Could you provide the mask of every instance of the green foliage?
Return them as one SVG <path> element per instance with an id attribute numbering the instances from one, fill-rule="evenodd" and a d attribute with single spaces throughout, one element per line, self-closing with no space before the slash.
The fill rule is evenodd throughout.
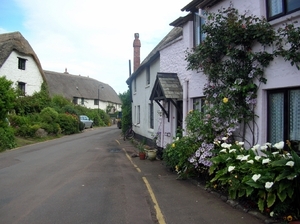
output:
<path id="1" fill-rule="evenodd" d="M 41 89 L 41 91 L 39 92 L 34 93 L 32 96 L 18 97 L 16 101 L 16 103 L 14 109 L 17 115 L 26 115 L 34 113 L 39 113 L 42 111 L 41 110 L 50 105 L 51 100 L 49 95 L 48 92 L 46 84 L 43 83 Z"/>
<path id="2" fill-rule="evenodd" d="M 79 132 L 79 123 L 80 123 L 77 116 L 76 115 L 66 114 L 59 114 L 58 117 L 58 123 L 61 129 L 62 134 L 71 135 L 69 134 L 74 134 Z"/>
<path id="3" fill-rule="evenodd" d="M 295 24 L 297 21 L 294 23 L 290 24 L 284 24 L 283 27 L 279 28 L 278 31 L 278 36 L 279 38 L 277 42 L 276 41 L 277 50 L 275 50 L 275 55 L 278 56 L 282 56 L 286 61 L 290 61 L 291 65 L 296 65 L 297 68 L 300 69 L 300 27 L 295 27 Z M 289 46 L 288 48 L 286 47 Z"/>
<path id="4" fill-rule="evenodd" d="M 53 108 L 47 107 L 43 109 L 40 114 L 40 118 L 42 122 L 49 123 L 56 123 L 58 116 L 58 114 Z"/>
<path id="5" fill-rule="evenodd" d="M 2 121 L 5 119 L 6 119 L 8 112 L 10 112 L 14 107 L 14 103 L 16 98 L 16 94 L 12 86 L 12 82 L 7 80 L 6 77 L 0 77 L 0 117 L 0 121 Z"/>
<path id="6" fill-rule="evenodd" d="M 119 96 L 122 102 L 122 131 L 123 135 L 131 126 L 132 124 L 131 101 L 132 103 L 130 93 L 131 95 L 131 93 L 129 89 L 127 91 L 122 94 L 119 94 Z"/>
<path id="7" fill-rule="evenodd" d="M 16 147 L 16 145 L 14 133 L 13 129 L 9 126 L 4 127 L 3 125 L 0 125 L 0 152 L 8 149 L 12 149 L 12 148 Z"/>
<path id="8" fill-rule="evenodd" d="M 185 178 L 194 175 L 194 170 L 195 172 L 193 165 L 189 162 L 189 158 L 196 150 L 199 146 L 195 139 L 186 136 L 179 139 L 178 139 L 171 144 L 168 144 L 164 150 L 163 155 L 163 159 L 168 167 L 172 170 L 176 170 L 180 178 Z"/>
<path id="9" fill-rule="evenodd" d="M 209 170 L 211 177 L 210 184 L 219 188 L 226 189 L 229 196 L 233 199 L 247 197 L 257 202 L 259 210 L 262 212 L 267 208 L 274 212 L 277 217 L 284 215 L 292 210 L 296 211 L 300 211 L 300 201 L 299 197 L 300 193 L 299 187 L 300 179 L 300 158 L 294 151 L 288 152 L 282 150 L 284 146 L 284 142 L 276 143 L 273 147 L 268 143 L 261 147 L 257 145 L 248 150 L 244 148 L 242 141 L 235 144 L 230 144 L 217 142 L 215 148 L 216 152 L 214 157 L 210 158 L 213 163 Z M 259 147 L 261 152 L 259 156 L 258 152 Z M 290 205 L 286 207 L 287 203 Z"/>

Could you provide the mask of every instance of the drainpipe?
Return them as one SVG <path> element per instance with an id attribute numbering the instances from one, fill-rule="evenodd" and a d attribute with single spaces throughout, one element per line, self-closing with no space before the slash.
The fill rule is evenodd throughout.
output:
<path id="1" fill-rule="evenodd" d="M 183 136 L 185 136 L 187 134 L 186 129 L 186 124 L 185 119 L 188 113 L 188 92 L 189 80 L 184 80 L 183 87 L 183 127 L 182 127 L 184 131 L 183 132 Z"/>

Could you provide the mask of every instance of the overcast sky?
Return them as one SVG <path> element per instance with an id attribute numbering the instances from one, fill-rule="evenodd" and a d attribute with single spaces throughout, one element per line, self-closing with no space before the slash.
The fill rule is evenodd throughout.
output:
<path id="1" fill-rule="evenodd" d="M 125 81 L 129 76 L 129 60 L 133 61 L 133 47 L 134 33 L 139 33 L 141 42 L 141 62 L 168 32 L 173 28 L 169 24 L 181 16 L 187 15 L 180 10 L 192 0 L 83 0 L 0 0 L 0 33 L 19 31 L 30 44 L 41 62 L 43 69 L 63 73 L 66 67 L 70 74 L 87 76 L 108 84 L 118 93 L 124 93 L 128 88 Z"/>

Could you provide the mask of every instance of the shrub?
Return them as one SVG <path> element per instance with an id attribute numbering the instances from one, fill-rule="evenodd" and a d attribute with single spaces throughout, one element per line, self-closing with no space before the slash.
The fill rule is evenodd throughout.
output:
<path id="1" fill-rule="evenodd" d="M 16 147 L 15 136 L 14 138 L 14 133 L 13 129 L 9 126 L 3 127 L 4 126 L 0 126 L 0 151 L 5 151 L 3 150 L 10 149 Z"/>
<path id="2" fill-rule="evenodd" d="M 180 179 L 181 178 L 185 178 L 190 176 L 195 175 L 195 171 L 194 167 L 189 161 L 189 157 L 195 152 L 198 147 L 198 146 L 197 142 L 193 139 L 189 137 L 184 137 L 180 139 L 179 138 L 171 144 L 168 144 L 166 148 L 164 149 L 163 154 L 163 159 L 168 167 L 172 170 L 175 170 L 178 174 Z"/>
<path id="3" fill-rule="evenodd" d="M 65 134 L 69 135 L 71 134 L 78 133 L 79 131 L 79 121 L 76 115 L 66 114 L 59 114 L 58 117 L 58 123 L 61 128 L 62 133 Z"/>
<path id="4" fill-rule="evenodd" d="M 299 217 L 300 213 L 300 192 L 299 188 L 300 184 L 300 158 L 295 151 L 288 152 L 283 150 L 284 146 L 284 142 L 276 143 L 272 148 L 270 142 L 262 146 L 256 145 L 250 149 L 246 150 L 241 142 L 233 144 L 221 143 L 216 143 L 217 154 L 210 160 L 214 163 L 210 168 L 210 174 L 212 175 L 211 184 L 219 188 L 225 189 L 231 199 L 246 197 L 257 202 L 259 210 L 263 212 L 268 208 L 273 216 L 282 217 L 290 213 Z"/>
<path id="5" fill-rule="evenodd" d="M 57 119 L 58 115 L 58 114 L 53 108 L 47 107 L 43 109 L 40 114 L 40 118 L 42 122 L 50 123 L 54 122 L 55 123 Z"/>

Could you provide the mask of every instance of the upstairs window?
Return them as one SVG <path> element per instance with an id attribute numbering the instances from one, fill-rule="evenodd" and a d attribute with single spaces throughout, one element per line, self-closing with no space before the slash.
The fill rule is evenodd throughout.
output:
<path id="1" fill-rule="evenodd" d="M 25 87 L 26 83 L 22 82 L 18 82 L 18 88 L 20 92 L 21 97 L 22 96 L 25 96 L 26 91 L 25 93 Z"/>
<path id="2" fill-rule="evenodd" d="M 282 89 L 270 91 L 268 93 L 268 141 L 273 144 L 282 141 L 286 142 L 286 139 L 290 141 L 294 150 L 300 150 L 300 145 L 299 147 L 300 139 L 300 88 L 293 89 Z"/>
<path id="3" fill-rule="evenodd" d="M 132 92 L 136 93 L 137 92 L 136 83 L 136 79 L 134 79 L 133 82 L 133 89 L 134 91 Z"/>
<path id="4" fill-rule="evenodd" d="M 99 99 L 94 99 L 94 105 L 99 105 Z"/>
<path id="5" fill-rule="evenodd" d="M 22 58 L 18 58 L 18 69 L 25 70 L 26 63 L 26 59 Z"/>
<path id="6" fill-rule="evenodd" d="M 149 85 L 150 83 L 150 66 L 147 66 L 146 71 L 146 85 Z"/>
<path id="7" fill-rule="evenodd" d="M 300 1 L 298 0 L 267 0 L 267 14 L 268 20 L 271 20 L 280 17 L 298 10 L 300 10 Z"/>
<path id="8" fill-rule="evenodd" d="M 205 40 L 206 36 L 207 35 L 203 32 L 202 28 L 205 23 L 206 18 L 205 17 L 205 12 L 201 11 L 200 13 L 202 14 L 196 13 L 195 12 L 194 19 L 194 45 L 195 47 L 199 45 L 199 44 Z"/>
<path id="9" fill-rule="evenodd" d="M 78 98 L 77 97 L 73 97 L 73 104 L 77 105 L 78 103 Z"/>

